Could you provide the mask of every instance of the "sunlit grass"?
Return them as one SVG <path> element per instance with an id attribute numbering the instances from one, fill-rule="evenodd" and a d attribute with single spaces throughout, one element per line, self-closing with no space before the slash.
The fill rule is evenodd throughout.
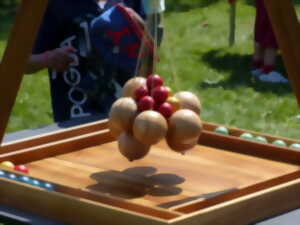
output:
<path id="1" fill-rule="evenodd" d="M 159 65 L 159 72 L 174 90 L 190 90 L 197 94 L 201 99 L 203 106 L 202 120 L 278 135 L 299 139 L 300 115 L 296 100 L 289 85 L 270 85 L 252 81 L 249 71 L 249 65 L 251 60 L 254 17 L 255 13 L 254 7 L 243 1 L 238 2 L 237 9 L 237 15 L 236 44 L 232 47 L 228 47 L 228 33 L 229 7 L 226 1 L 201 1 L 201 3 L 181 0 L 185 4 L 179 5 L 186 10 L 181 11 L 173 7 L 174 11 L 169 11 L 164 15 L 165 37 L 161 50 L 161 61 Z M 7 131 L 8 132 L 36 127 L 52 123 L 48 78 L 45 70 L 39 74 L 25 76 L 9 124 Z M 5 43 L 3 29 L 0 38 L 0 55 Z M 279 70 L 284 72 L 281 61 L 279 60 Z"/>

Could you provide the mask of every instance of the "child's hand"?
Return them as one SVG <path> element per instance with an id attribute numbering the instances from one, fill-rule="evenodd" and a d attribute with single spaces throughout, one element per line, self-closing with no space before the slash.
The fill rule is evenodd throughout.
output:
<path id="1" fill-rule="evenodd" d="M 45 55 L 45 63 L 47 67 L 52 69 L 58 72 L 63 72 L 67 70 L 72 62 L 74 62 L 74 57 L 71 55 L 76 52 L 76 51 L 77 50 L 72 47 L 61 47 L 63 48 L 58 48 L 51 51 L 46 52 Z"/>

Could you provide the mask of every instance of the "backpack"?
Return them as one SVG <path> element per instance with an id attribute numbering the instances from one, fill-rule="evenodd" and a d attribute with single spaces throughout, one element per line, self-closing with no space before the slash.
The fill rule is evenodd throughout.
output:
<path id="1" fill-rule="evenodd" d="M 106 73 L 110 73 L 118 82 L 122 87 L 125 82 L 136 74 L 136 72 L 140 55 L 144 58 L 152 58 L 154 45 L 150 36 L 146 34 L 143 27 L 139 24 L 136 18 L 130 14 L 122 3 L 118 3 L 109 8 L 92 21 L 90 35 L 91 42 L 96 53 L 99 57 Z M 142 54 L 140 51 L 143 40 L 144 50 Z M 152 73 L 151 70 L 146 73 Z M 149 74 L 142 74 L 146 76 Z"/>

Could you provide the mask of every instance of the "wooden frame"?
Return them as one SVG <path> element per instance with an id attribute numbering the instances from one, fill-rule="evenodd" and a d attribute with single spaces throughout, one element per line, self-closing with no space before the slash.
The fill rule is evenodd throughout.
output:
<path id="1" fill-rule="evenodd" d="M 132 177 L 114 170 L 116 166 L 123 169 L 130 168 L 121 158 L 114 139 L 107 128 L 107 120 L 96 122 L 9 143 L 2 144 L 0 148 L 0 161 L 10 160 L 16 164 L 27 164 L 32 170 L 31 178 L 44 182 L 51 182 L 55 190 L 51 191 L 16 180 L 0 177 L 0 203 L 56 219 L 69 224 L 104 224 L 109 225 L 136 224 L 159 225 L 205 225 L 209 224 L 220 225 L 236 224 L 243 225 L 285 212 L 300 206 L 298 198 L 300 194 L 300 152 L 285 147 L 253 142 L 239 137 L 245 130 L 230 128 L 230 136 L 214 133 L 217 124 L 204 123 L 204 130 L 199 140 L 199 144 L 186 159 L 176 153 L 166 151 L 167 146 L 163 143 L 153 147 L 154 151 L 141 163 L 129 165 L 142 165 L 146 162 L 156 168 L 162 167 L 171 173 L 160 177 L 163 182 L 180 183 L 180 189 L 167 183 L 161 187 L 157 183 L 158 176 L 154 176 L 150 181 L 136 174 Z M 1 109 L 0 114 L 0 140 L 2 140 L 8 120 L 26 65 L 26 60 L 30 54 L 38 27 L 47 4 L 46 0 L 25 0 L 22 4 L 0 68 L 1 75 L 6 74 L 0 84 L 0 89 L 5 91 L 7 95 L 0 96 Z M 100 181 L 97 187 L 89 186 L 96 170 L 101 170 L 100 178 L 111 178 L 111 180 Z M 280 138 L 290 144 L 298 141 L 251 132 L 255 135 L 265 136 L 269 142 Z M 19 179 L 23 175 L 2 167 L 7 174 L 15 174 Z M 270 12 L 280 10 L 273 4 L 267 4 Z M 117 189 L 123 197 L 113 192 L 108 188 Z M 129 198 L 123 195 L 132 193 L 137 195 Z M 90 161 L 96 164 L 98 159 L 100 166 L 91 166 Z M 199 186 L 200 171 L 204 180 Z M 149 197 L 148 188 L 155 192 Z M 248 165 L 234 165 L 240 161 Z M 72 168 L 65 172 L 59 168 Z M 289 58 L 287 62 L 292 64 L 296 63 Z M 80 153 L 91 153 L 91 157 Z M 276 6 L 284 4 L 276 1 Z M 175 176 L 184 172 L 182 177 Z M 19 33 L 22 33 L 22 42 L 20 38 Z M 102 161 L 108 158 L 113 161 Z M 210 190 L 215 188 L 216 194 Z M 237 169 L 243 169 L 242 173 Z M 187 182 L 187 176 L 191 182 Z M 39 165 L 50 165 L 44 167 Z M 180 170 L 175 169 L 180 166 Z"/>
<path id="2" fill-rule="evenodd" d="M 299 47 L 300 31 L 299 24 L 293 1 L 292 0 L 278 1 L 264 0 L 265 5 L 267 9 L 274 31 L 283 59 L 288 75 L 291 84 L 298 101 L 298 105 L 300 105 L 300 65 L 300 45 Z"/>
<path id="3" fill-rule="evenodd" d="M 45 10 L 47 5 L 47 0 L 27 0 L 22 2 L 17 14 L 15 23 L 10 35 L 4 55 L 2 63 L 0 65 L 0 72 L 1 76 L 0 89 L 4 94 L 0 95 L 0 103 L 1 107 L 0 112 L 0 142 L 1 144 L 11 111 L 16 99 L 19 90 L 23 75 L 26 69 L 28 58 L 31 54 L 34 41 Z"/>
<path id="4" fill-rule="evenodd" d="M 288 211 L 300 206 L 299 196 L 300 192 L 300 172 L 299 168 L 300 158 L 300 152 L 284 147 L 279 147 L 271 144 L 264 144 L 246 140 L 239 137 L 242 133 L 251 131 L 229 128 L 230 132 L 229 136 L 218 134 L 213 131 L 220 125 L 209 123 L 204 123 L 205 130 L 199 140 L 199 145 L 218 149 L 222 151 L 240 155 L 250 155 L 258 160 L 264 158 L 273 162 L 283 162 L 285 167 L 288 163 L 293 169 L 278 176 L 274 173 L 271 178 L 233 189 L 209 198 L 197 198 L 189 197 L 183 201 L 176 201 L 167 207 L 149 205 L 146 200 L 133 201 L 113 195 L 107 195 L 96 190 L 74 187 L 69 184 L 53 183 L 56 191 L 47 191 L 37 187 L 0 177 L 0 203 L 35 213 L 71 224 L 172 224 L 218 224 L 223 225 L 232 224 L 243 225 Z M 98 152 L 103 144 L 114 142 L 114 139 L 107 128 L 107 121 L 103 120 L 48 134 L 4 144 L 0 150 L 4 152 L 0 157 L 0 161 L 10 160 L 16 163 L 23 163 L 29 165 L 37 161 L 65 154 L 71 154 L 100 145 Z M 274 140 L 280 138 L 259 133 L 250 132 L 255 135 L 265 136 L 270 143 Z M 282 139 L 288 144 L 295 143 L 295 139 Z M 140 187 L 125 186 L 122 182 L 121 186 L 133 190 Z M 37 176 L 36 179 L 43 180 L 43 176 Z M 171 158 L 178 157 L 171 154 Z M 28 204 L 28 202 L 35 202 L 35 204 Z M 119 218 L 114 221 L 110 218 Z M 116 164 L 121 163 L 116 159 Z M 142 184 L 137 181 L 137 185 Z"/>

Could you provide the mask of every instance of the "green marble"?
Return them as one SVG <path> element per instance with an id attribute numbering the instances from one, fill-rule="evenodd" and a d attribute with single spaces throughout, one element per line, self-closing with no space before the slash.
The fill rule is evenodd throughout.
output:
<path id="1" fill-rule="evenodd" d="M 225 135 L 229 135 L 229 132 L 227 128 L 223 126 L 219 126 L 221 127 L 217 127 L 215 130 L 215 132 L 221 134 Z"/>

